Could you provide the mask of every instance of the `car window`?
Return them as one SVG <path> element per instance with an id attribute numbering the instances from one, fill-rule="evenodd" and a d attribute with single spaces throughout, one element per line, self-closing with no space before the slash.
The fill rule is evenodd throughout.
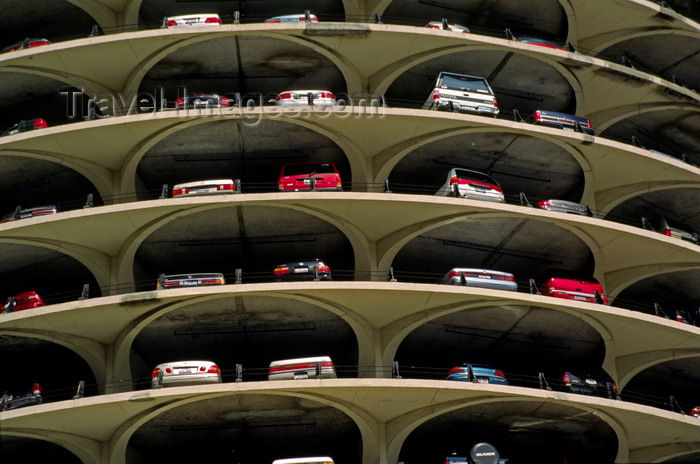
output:
<path id="1" fill-rule="evenodd" d="M 449 74 L 442 74 L 442 75 L 439 85 L 440 88 L 445 88 L 469 91 L 473 91 L 491 94 L 491 90 L 485 80 L 481 78 Z"/>
<path id="2" fill-rule="evenodd" d="M 283 175 L 284 176 L 302 175 L 311 173 L 324 174 L 334 174 L 335 172 L 332 166 L 328 163 L 320 163 L 318 164 L 309 164 L 289 165 L 285 167 Z"/>
<path id="3" fill-rule="evenodd" d="M 485 174 L 472 171 L 463 170 L 457 169 L 455 172 L 460 179 L 467 179 L 487 184 L 498 185 L 496 181 L 489 176 Z"/>

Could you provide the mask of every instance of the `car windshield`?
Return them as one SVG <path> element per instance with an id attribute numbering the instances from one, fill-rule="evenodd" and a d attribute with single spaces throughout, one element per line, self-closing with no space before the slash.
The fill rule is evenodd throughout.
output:
<path id="1" fill-rule="evenodd" d="M 454 74 L 442 74 L 439 85 L 440 88 L 456 89 L 458 90 L 475 91 L 485 93 L 491 93 L 487 83 L 483 78 L 458 75 Z"/>
<path id="2" fill-rule="evenodd" d="M 317 164 L 305 164 L 289 165 L 285 167 L 283 175 L 284 176 L 307 175 L 311 173 L 322 174 L 334 174 L 335 172 L 331 164 L 327 163 L 319 163 Z"/>
<path id="3" fill-rule="evenodd" d="M 494 185 L 499 185 L 496 181 L 486 174 L 473 171 L 464 170 L 460 169 L 456 169 L 455 172 L 458 178 L 462 179 L 466 179 L 482 183 Z"/>

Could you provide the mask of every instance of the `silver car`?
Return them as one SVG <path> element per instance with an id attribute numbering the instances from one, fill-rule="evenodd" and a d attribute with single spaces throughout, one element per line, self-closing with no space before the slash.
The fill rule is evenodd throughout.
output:
<path id="1" fill-rule="evenodd" d="M 518 286 L 513 275 L 506 272 L 492 270 L 472 268 L 452 268 L 444 277 L 442 281 L 443 284 L 468 286 L 500 290 L 517 291 Z"/>
<path id="2" fill-rule="evenodd" d="M 486 174 L 481 172 L 458 168 L 453 168 L 448 172 L 445 182 L 435 194 L 438 196 L 452 196 L 470 199 L 505 203 L 504 195 L 499 183 Z"/>
<path id="3" fill-rule="evenodd" d="M 587 216 L 592 215 L 588 207 L 571 201 L 552 199 L 547 200 L 543 200 L 539 202 L 539 207 L 546 210 Z"/>
<path id="4" fill-rule="evenodd" d="M 157 290 L 184 287 L 197 286 L 225 285 L 225 280 L 223 275 L 219 273 L 193 273 L 195 274 L 160 275 L 157 284 Z"/>
<path id="5" fill-rule="evenodd" d="M 151 388 L 157 388 L 171 386 L 183 386 L 204 384 L 221 383 L 222 379 L 220 369 L 217 364 L 211 361 L 195 360 L 182 361 L 163 363 L 158 365 L 153 369 L 151 377 Z"/>
<path id="6" fill-rule="evenodd" d="M 293 14 L 277 16 L 269 18 L 264 21 L 266 23 L 282 23 L 297 22 L 295 23 L 306 21 L 306 16 L 304 12 L 299 14 Z M 309 14 L 309 21 L 318 22 L 318 18 L 313 14 Z"/>

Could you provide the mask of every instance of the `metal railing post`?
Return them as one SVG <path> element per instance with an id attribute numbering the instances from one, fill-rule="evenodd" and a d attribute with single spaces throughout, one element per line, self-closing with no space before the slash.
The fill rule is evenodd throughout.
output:
<path id="1" fill-rule="evenodd" d="M 77 399 L 82 398 L 85 396 L 85 384 L 84 380 L 80 380 L 78 385 L 76 393 L 73 399 Z"/>
<path id="2" fill-rule="evenodd" d="M 398 361 L 393 361 L 392 366 L 392 378 L 402 378 L 399 371 L 399 365 Z"/>
<path id="3" fill-rule="evenodd" d="M 243 369 L 242 364 L 236 364 L 235 368 L 236 376 L 235 382 L 242 382 L 242 373 Z"/>

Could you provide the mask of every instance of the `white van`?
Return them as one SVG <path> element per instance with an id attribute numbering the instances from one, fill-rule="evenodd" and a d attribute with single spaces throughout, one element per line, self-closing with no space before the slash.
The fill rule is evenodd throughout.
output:
<path id="1" fill-rule="evenodd" d="M 315 378 L 336 378 L 335 369 L 330 357 L 326 356 L 318 356 L 314 357 L 298 358 L 274 361 L 269 364 L 268 380 L 295 380 Z M 320 377 L 318 374 L 320 369 Z"/>
<path id="2" fill-rule="evenodd" d="M 422 109 L 437 110 L 442 110 L 483 114 L 496 117 L 499 112 L 495 95 L 485 78 L 445 72 L 440 72 L 431 92 Z"/>
<path id="3" fill-rule="evenodd" d="M 272 464 L 334 464 L 333 458 L 326 456 L 320 457 L 310 457 L 292 458 L 280 459 L 274 460 Z"/>

